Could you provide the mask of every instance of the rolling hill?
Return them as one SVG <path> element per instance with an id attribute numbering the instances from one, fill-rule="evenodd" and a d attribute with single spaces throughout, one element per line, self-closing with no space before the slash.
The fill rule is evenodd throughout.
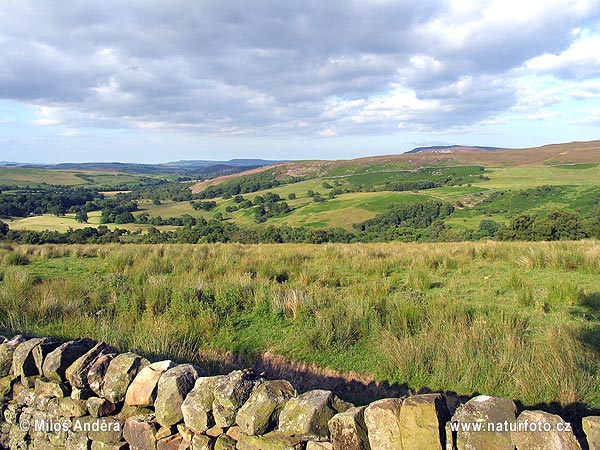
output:
<path id="1" fill-rule="evenodd" d="M 482 151 L 496 151 L 507 150 L 506 148 L 490 147 L 472 146 L 452 145 L 447 146 L 438 146 L 418 147 L 406 152 L 406 154 L 423 153 L 442 153 L 440 154 L 453 153 L 475 152 Z"/>
<path id="2" fill-rule="evenodd" d="M 520 149 L 504 149 L 468 147 L 451 147 L 447 153 L 439 153 L 437 148 L 396 155 L 373 156 L 349 160 L 327 161 L 323 160 L 282 162 L 233 173 L 192 184 L 187 194 L 174 199 L 169 186 L 179 192 L 188 188 L 172 179 L 142 193 L 132 194 L 138 208 L 133 215 L 140 223 L 128 223 L 127 228 L 133 231 L 155 226 L 160 230 L 172 230 L 180 226 L 175 219 L 185 216 L 208 220 L 214 219 L 249 230 L 259 231 L 271 227 L 304 227 L 310 230 L 340 229 L 353 233 L 394 210 L 420 208 L 439 203 L 450 205 L 452 213 L 436 221 L 437 227 L 453 239 L 469 239 L 477 234 L 482 222 L 508 226 L 515 217 L 526 213 L 547 217 L 552 210 L 571 210 L 590 221 L 600 202 L 600 141 L 558 144 Z M 73 213 L 61 218 L 46 214 L 11 221 L 11 229 L 64 229 L 69 226 L 80 228 L 88 225 L 75 223 Z M 78 172 L 51 170 L 48 175 L 58 174 L 71 184 L 83 182 L 87 177 Z M 42 169 L 5 169 L 22 170 L 21 177 L 39 178 L 44 176 Z M 102 172 L 97 172 L 92 179 L 97 185 L 102 179 Z M 135 183 L 130 174 L 128 181 Z"/>
<path id="3" fill-rule="evenodd" d="M 600 139 L 595 141 L 554 144 L 537 147 L 517 149 L 503 149 L 491 147 L 470 147 L 456 146 L 442 147 L 449 152 L 437 152 L 443 148 L 430 147 L 413 149 L 409 152 L 401 154 L 366 157 L 349 160 L 326 161 L 322 160 L 286 162 L 254 169 L 251 173 L 275 168 L 279 177 L 289 176 L 300 177 L 323 177 L 349 174 L 366 170 L 395 169 L 415 169 L 426 166 L 481 165 L 487 167 L 510 167 L 526 165 L 549 165 L 591 163 L 600 162 Z M 199 192 L 209 186 L 245 175 L 249 172 L 240 172 L 233 175 L 215 178 L 191 187 L 193 192 Z"/>

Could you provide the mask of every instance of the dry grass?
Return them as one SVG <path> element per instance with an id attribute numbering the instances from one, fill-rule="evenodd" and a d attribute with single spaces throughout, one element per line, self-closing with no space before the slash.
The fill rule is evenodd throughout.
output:
<path id="1" fill-rule="evenodd" d="M 453 390 L 465 394 L 476 392 L 508 396 L 530 404 L 557 401 L 565 404 L 578 401 L 600 407 L 597 382 L 599 340 L 595 338 L 600 322 L 600 244 L 590 241 L 571 243 L 496 243 L 304 245 L 271 245 L 249 246 L 233 244 L 195 245 L 17 246 L 0 248 L 0 262 L 27 256 L 29 265 L 3 265 L 0 271 L 0 329 L 66 337 L 89 336 L 154 357 L 206 362 L 206 355 L 228 354 L 252 360 L 267 352 L 338 373 L 364 373 L 371 379 L 410 387 Z M 219 370 L 225 366 L 212 358 L 212 369 Z"/>

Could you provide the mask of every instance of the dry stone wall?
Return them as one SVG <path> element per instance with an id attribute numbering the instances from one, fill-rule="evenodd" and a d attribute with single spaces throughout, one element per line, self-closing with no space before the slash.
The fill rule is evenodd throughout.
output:
<path id="1" fill-rule="evenodd" d="M 286 380 L 268 380 L 250 370 L 241 370 L 220 376 L 208 376 L 201 368 L 191 364 L 176 364 L 171 361 L 152 362 L 134 353 L 117 353 L 106 344 L 87 339 L 58 342 L 51 338 L 31 338 L 18 335 L 10 339 L 0 337 L 0 449 L 189 450 L 484 450 L 582 449 L 581 445 L 560 417 L 540 411 L 524 411 L 517 417 L 515 404 L 509 399 L 485 396 L 475 397 L 451 412 L 443 394 L 426 394 L 378 400 L 367 406 L 356 406 L 346 402 L 327 390 L 316 390 L 300 393 Z M 590 450 L 600 450 L 600 417 L 587 417 L 582 422 Z"/>

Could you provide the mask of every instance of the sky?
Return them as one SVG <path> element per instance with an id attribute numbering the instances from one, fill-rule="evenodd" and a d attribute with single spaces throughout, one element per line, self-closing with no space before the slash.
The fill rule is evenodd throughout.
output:
<path id="1" fill-rule="evenodd" d="M 157 163 L 185 159 L 226 160 L 232 158 L 300 159 L 346 159 L 369 155 L 402 153 L 418 146 L 460 144 L 519 148 L 600 138 L 600 0 L 502 0 L 498 1 L 348 0 L 285 1 L 281 0 L 107 0 L 103 1 L 3 0 L 0 9 L 0 161 L 40 163 L 106 161 Z"/>

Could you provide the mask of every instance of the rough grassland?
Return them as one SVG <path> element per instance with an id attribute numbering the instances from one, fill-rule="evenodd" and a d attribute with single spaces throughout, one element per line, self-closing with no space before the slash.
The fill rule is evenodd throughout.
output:
<path id="1" fill-rule="evenodd" d="M 61 337 L 90 336 L 155 358 L 164 357 L 197 362 L 215 371 L 221 370 L 224 356 L 277 354 L 297 363 L 308 362 L 340 371 L 370 374 L 373 379 L 413 389 L 443 389 L 465 394 L 477 392 L 510 397 L 531 406 L 540 402 L 582 403 L 599 408 L 600 390 L 597 377 L 600 366 L 600 243 L 590 241 L 571 243 L 509 243 L 322 245 L 193 245 L 28 246 L 0 248 L 0 332 L 24 332 Z"/>
<path id="2" fill-rule="evenodd" d="M 0 185 L 16 185 L 20 187 L 36 187 L 44 184 L 51 185 L 95 187 L 99 188 L 116 186 L 127 183 L 137 183 L 143 178 L 175 179 L 175 176 L 166 174 L 158 176 L 154 174 L 137 174 L 114 172 L 79 170 L 59 170 L 6 167 L 0 167 Z"/>
<path id="3" fill-rule="evenodd" d="M 402 169 L 412 169 L 420 167 L 474 165 L 481 165 L 487 167 L 504 167 L 528 165 L 551 165 L 596 164 L 600 159 L 600 141 L 594 141 L 565 143 L 532 148 L 504 150 L 495 152 L 479 151 L 473 151 L 444 154 L 433 152 L 376 156 L 349 160 L 327 161 L 297 161 L 289 163 L 282 163 L 277 166 L 280 172 L 293 176 L 347 176 L 362 170 L 367 171 L 375 165 L 379 167 L 395 170 Z M 217 184 L 221 181 L 233 179 L 245 174 L 241 173 L 199 183 L 192 188 L 193 192 L 199 192 L 209 185 Z M 265 167 L 257 170 L 269 170 Z"/>
<path id="4" fill-rule="evenodd" d="M 85 180 L 77 176 L 75 173 L 67 171 L 52 171 L 41 169 L 15 168 L 8 168 L 0 167 L 0 184 L 7 185 L 13 185 L 24 186 L 37 185 L 43 182 L 48 184 L 73 186 L 86 184 Z"/>

